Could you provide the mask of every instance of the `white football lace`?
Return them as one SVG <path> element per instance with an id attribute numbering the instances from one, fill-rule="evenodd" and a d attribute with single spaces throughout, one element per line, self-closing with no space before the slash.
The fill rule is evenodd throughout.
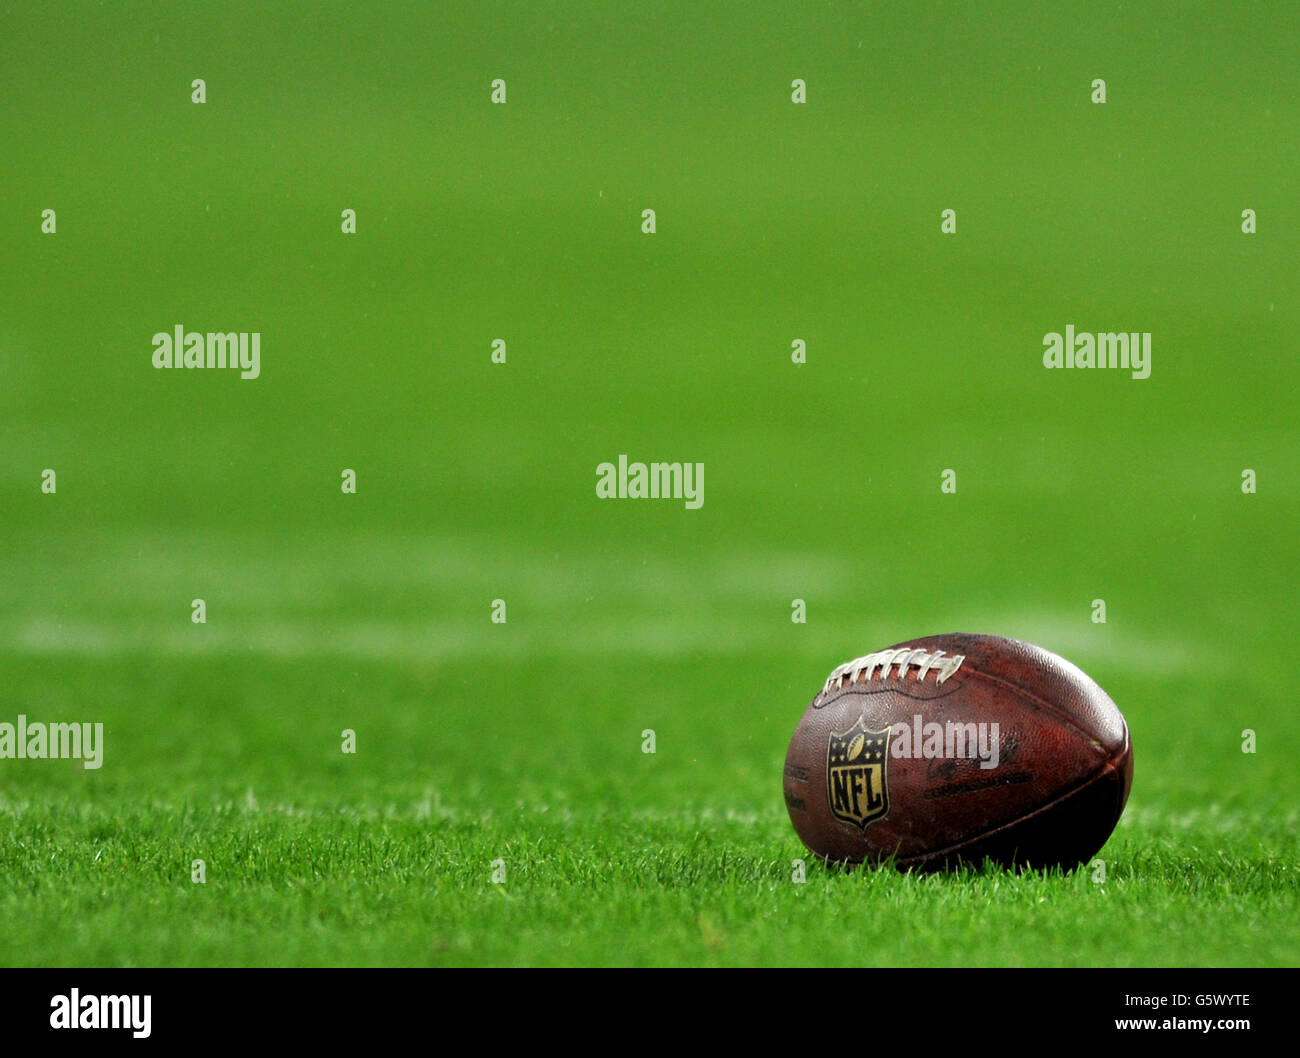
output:
<path id="1" fill-rule="evenodd" d="M 957 671 L 965 659 L 965 655 L 944 656 L 945 652 L 941 650 L 931 653 L 921 649 L 904 647 L 896 649 L 875 652 L 838 666 L 827 679 L 823 689 L 824 694 L 841 685 L 846 676 L 855 684 L 864 672 L 867 681 L 873 679 L 876 669 L 880 668 L 879 679 L 888 678 L 891 668 L 896 666 L 898 679 L 905 677 L 909 665 L 917 667 L 916 681 L 921 683 L 932 668 L 936 671 L 936 685 L 941 685 Z"/>

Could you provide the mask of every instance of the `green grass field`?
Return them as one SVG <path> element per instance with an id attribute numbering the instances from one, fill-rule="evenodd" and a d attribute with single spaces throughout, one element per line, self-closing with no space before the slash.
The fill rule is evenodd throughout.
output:
<path id="1" fill-rule="evenodd" d="M 0 721 L 102 721 L 104 765 L 0 758 L 0 965 L 1296 965 L 1300 957 L 1296 670 L 1300 433 L 1295 248 L 1300 227 L 1300 15 L 1293 4 L 1039 5 L 868 11 L 855 4 L 656 5 L 395 5 L 364 15 L 340 3 L 249 7 L 86 3 L 0 12 Z M 929 877 L 792 869 L 803 850 L 782 804 L 781 769 L 789 733 L 835 664 L 909 637 L 948 631 L 994 632 L 1036 642 L 1077 662 L 1113 696 L 1131 725 L 1136 774 L 1127 812 L 1103 852 L 1107 879 L 989 871 Z M 261 332 L 261 377 L 151 368 L 151 335 L 174 328 Z M 1043 335 L 1066 328 L 1152 332 L 1152 376 L 1043 369 Z M 706 464 L 704 505 L 596 498 L 596 466 L 619 456 Z M 357 234 L 340 233 L 341 210 L 357 210 Z"/>

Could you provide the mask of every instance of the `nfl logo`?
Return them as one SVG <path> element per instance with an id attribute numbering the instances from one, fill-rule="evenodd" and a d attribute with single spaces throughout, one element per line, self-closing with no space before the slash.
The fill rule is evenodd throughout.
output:
<path id="1" fill-rule="evenodd" d="M 887 752 L 891 727 L 876 731 L 868 729 L 863 716 L 846 732 L 830 732 L 827 761 L 828 802 L 833 817 L 863 829 L 887 815 L 889 807 L 887 784 Z"/>

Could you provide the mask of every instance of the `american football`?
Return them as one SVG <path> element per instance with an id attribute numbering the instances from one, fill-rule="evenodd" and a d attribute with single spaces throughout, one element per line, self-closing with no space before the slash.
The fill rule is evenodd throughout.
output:
<path id="1" fill-rule="evenodd" d="M 910 640 L 835 667 L 808 706 L 791 739 L 784 768 L 785 801 L 795 829 L 806 846 L 823 861 L 849 865 L 891 862 L 900 869 L 935 870 L 989 861 L 1009 867 L 1074 868 L 1101 850 L 1123 811 L 1131 785 L 1133 760 L 1127 724 L 1114 702 L 1091 678 L 1065 659 L 1032 644 L 990 635 L 948 634 Z"/>

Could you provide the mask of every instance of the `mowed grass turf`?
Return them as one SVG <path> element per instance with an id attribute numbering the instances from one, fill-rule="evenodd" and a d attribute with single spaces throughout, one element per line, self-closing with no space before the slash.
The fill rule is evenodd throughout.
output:
<path id="1" fill-rule="evenodd" d="M 1080 620 L 1068 648 L 1126 706 L 1138 755 L 1130 808 L 1104 852 L 1106 877 L 980 873 L 924 878 L 879 871 L 845 875 L 808 862 L 805 883 L 794 882 L 794 860 L 807 857 L 788 822 L 779 789 L 785 739 L 823 672 L 813 637 L 793 640 L 779 599 L 769 619 L 739 617 L 761 609 L 767 566 L 755 560 L 750 583 L 730 582 L 723 559 L 713 569 L 677 567 L 702 582 L 685 600 L 714 604 L 704 617 L 662 617 L 654 599 L 629 604 L 636 571 L 594 570 L 612 591 L 594 615 L 534 597 L 536 611 L 494 628 L 483 618 L 374 622 L 369 610 L 337 605 L 310 622 L 281 615 L 286 580 L 241 597 L 249 613 L 229 640 L 183 622 L 104 621 L 99 641 L 73 620 L 27 625 L 28 650 L 8 656 L 6 701 L 37 715 L 102 717 L 106 725 L 105 767 L 88 773 L 71 762 L 8 762 L 1 797 L 4 961 L 19 964 L 618 964 L 1071 965 L 1288 964 L 1296 960 L 1294 743 L 1260 665 L 1238 674 L 1196 645 L 1137 640 L 1110 651 L 1111 632 Z M 1267 733 L 1261 753 L 1242 755 L 1237 734 L 1248 721 Z M 385 563 L 372 542 L 357 549 L 378 583 Z M 577 568 L 548 552 L 542 565 L 560 582 Z M 863 622 L 865 642 L 885 642 L 888 618 Z M 358 731 L 358 753 L 338 752 L 343 727 Z M 192 860 L 206 862 L 207 884 L 191 883 Z M 643 729 L 656 730 L 656 754 L 641 753 Z M 510 580 L 529 584 L 527 565 L 515 559 Z M 439 598 L 422 575 L 411 587 Z"/>
<path id="2" fill-rule="evenodd" d="M 1250 22 L 1209 5 L 1146 13 L 1084 4 L 926 17 L 825 4 L 793 23 L 785 5 L 750 5 L 742 21 L 603 4 L 544 12 L 308 9 L 190 12 L 82 4 L 58 20 L 6 14 L 0 168 L 0 720 L 103 722 L 104 766 L 0 759 L 0 963 L 8 965 L 1295 965 L 1300 731 L 1294 712 L 1300 397 L 1294 375 L 1298 48 L 1291 5 L 1260 5 Z M 1136 756 L 1133 794 L 1098 872 L 1023 876 L 996 870 L 929 877 L 824 870 L 799 845 L 781 799 L 781 761 L 798 716 L 836 663 L 907 638 L 948 630 L 1015 635 L 1064 654 L 1100 682 L 1128 717 Z M 262 333 L 261 378 L 151 369 L 151 335 L 176 326 Z M 1152 376 L 1043 370 L 1042 337 L 1065 328 L 1153 332 Z M 596 465 L 618 458 L 704 462 L 704 505 L 596 499 Z M 491 78 L 508 79 L 508 105 L 488 103 Z M 1088 103 L 1092 78 L 1109 78 L 1109 102 Z M 793 77 L 808 79 L 809 104 L 788 102 Z M 191 78 L 209 79 L 209 102 L 189 102 Z M 355 237 L 338 232 L 342 208 L 359 211 Z M 1243 208 L 1259 211 L 1259 234 L 1240 233 Z M 39 234 L 44 208 L 58 210 L 58 234 Z M 957 234 L 939 234 L 943 208 L 958 210 Z M 659 211 L 658 234 L 640 233 L 643 208 Z M 508 340 L 508 364 L 489 363 L 495 337 Z M 339 491 L 342 469 L 358 471 L 357 495 Z M 793 339 L 808 341 L 808 364 L 790 363 Z"/>
<path id="3" fill-rule="evenodd" d="M 792 859 L 803 856 L 778 797 L 781 747 L 791 711 L 771 706 L 772 691 L 803 659 L 773 658 L 756 668 L 738 655 L 629 665 L 618 709 L 575 711 L 571 699 L 600 693 L 604 681 L 585 662 L 519 661 L 487 680 L 481 663 L 454 662 L 425 670 L 388 664 L 264 659 L 172 665 L 82 659 L 59 664 L 59 680 L 70 701 L 97 701 L 108 720 L 109 758 L 98 774 L 56 766 L 3 795 L 5 963 L 173 964 L 677 964 L 1246 964 L 1295 962 L 1295 804 L 1269 771 L 1205 745 L 1181 756 L 1187 771 L 1221 776 L 1225 787 L 1207 804 L 1196 781 L 1152 781 L 1178 744 L 1136 720 L 1140 781 L 1161 795 L 1138 794 L 1106 853 L 1108 877 L 1018 876 L 997 870 L 946 877 L 909 877 L 886 871 L 841 875 L 810 863 L 806 884 L 792 883 Z M 341 699 L 362 740 L 356 758 L 341 759 L 324 712 Z M 1213 727 L 1190 679 L 1166 684 L 1188 702 L 1188 725 Z M 641 755 L 637 712 L 658 724 L 660 753 Z M 22 686 L 48 686 L 44 664 L 17 667 Z M 316 707 L 285 706 L 269 688 L 292 688 Z M 207 862 L 208 884 L 190 884 L 193 858 Z M 666 703 L 667 688 L 688 685 L 691 701 Z M 114 759 L 114 747 L 138 746 L 139 759 Z M 497 859 L 507 867 L 504 885 L 489 881 Z"/>
<path id="4" fill-rule="evenodd" d="M 24 964 L 702 964 L 989 965 L 1278 964 L 1295 960 L 1295 808 L 1247 764 L 1217 769 L 1236 789 L 1208 805 L 1189 782 L 1156 797 L 1139 795 L 1106 851 L 1107 877 L 988 873 L 921 878 L 880 871 L 843 875 L 810 863 L 805 885 L 792 882 L 792 860 L 804 855 L 785 818 L 777 780 L 785 722 L 757 675 L 731 682 L 721 672 L 744 660 L 716 658 L 712 664 L 661 662 L 654 684 L 693 683 L 700 698 L 732 703 L 726 708 L 660 710 L 661 752 L 643 757 L 633 726 L 606 713 L 584 717 L 564 704 L 600 682 L 555 661 L 519 662 L 485 697 L 481 666 L 459 662 L 422 675 L 372 663 L 241 662 L 239 677 L 212 661 L 147 675 L 138 663 L 73 662 L 60 665 L 61 680 L 78 699 L 103 701 L 111 746 L 149 747 L 140 760 L 112 760 L 98 776 L 64 769 L 3 798 L 5 962 Z M 329 751 L 334 732 L 310 710 L 281 706 L 260 687 L 291 687 L 315 701 L 337 700 L 342 685 L 375 701 L 352 710 L 362 751 L 347 761 Z M 1147 786 L 1172 746 L 1136 727 Z M 656 714 L 653 692 L 626 696 L 627 707 Z M 207 862 L 207 885 L 191 884 L 188 864 L 196 857 Z M 775 683 L 792 658 L 761 667 Z M 1196 683 L 1182 679 L 1168 686 L 1194 699 Z M 1209 770 L 1214 754 L 1194 753 L 1188 763 Z M 505 861 L 505 883 L 489 881 L 496 860 Z M 193 699 L 188 717 L 166 703 Z M 20 669 L 35 687 L 49 678 Z M 112 778 L 130 770 L 148 782 Z M 1189 720 L 1211 726 L 1194 708 Z"/>

